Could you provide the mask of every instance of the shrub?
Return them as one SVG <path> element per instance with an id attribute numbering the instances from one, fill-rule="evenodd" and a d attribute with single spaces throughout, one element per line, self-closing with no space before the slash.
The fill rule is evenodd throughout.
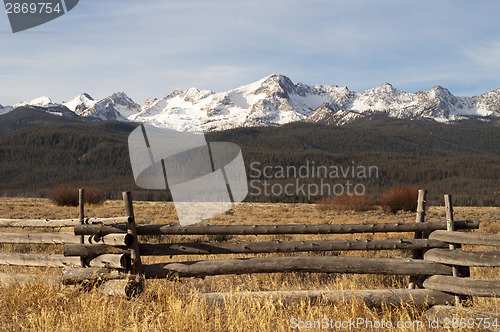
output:
<path id="1" fill-rule="evenodd" d="M 48 196 L 50 200 L 52 200 L 56 205 L 63 206 L 78 206 L 79 202 L 78 193 L 77 189 L 69 185 L 59 185 L 50 192 Z"/>
<path id="2" fill-rule="evenodd" d="M 411 186 L 406 186 L 402 186 L 394 187 L 388 192 L 380 196 L 379 201 L 380 205 L 387 211 L 392 213 L 396 213 L 399 211 L 410 211 L 415 212 L 417 208 L 418 192 L 418 188 Z"/>
<path id="3" fill-rule="evenodd" d="M 79 193 L 78 189 L 70 185 L 64 184 L 66 185 L 60 185 L 52 190 L 48 195 L 49 199 L 53 201 L 56 205 L 63 206 L 79 206 Z M 84 203 L 96 205 L 101 204 L 105 201 L 105 199 L 102 193 L 98 188 L 84 188 Z"/>
<path id="4" fill-rule="evenodd" d="M 100 190 L 96 188 L 90 187 L 84 189 L 84 202 L 88 204 L 94 205 L 98 205 L 103 203 L 106 200 L 104 196 Z"/>
<path id="5" fill-rule="evenodd" d="M 375 200 L 370 196 L 365 194 L 363 195 L 344 194 L 337 196 L 324 198 L 318 201 L 316 204 L 317 209 L 323 211 L 327 210 L 342 211 L 346 211 L 350 210 L 359 212 L 364 211 L 372 210 L 375 205 Z"/>

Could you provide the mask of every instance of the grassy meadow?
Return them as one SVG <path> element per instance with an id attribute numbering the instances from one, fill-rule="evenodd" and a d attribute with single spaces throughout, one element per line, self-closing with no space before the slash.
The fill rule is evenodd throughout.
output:
<path id="1" fill-rule="evenodd" d="M 368 308 L 360 301 L 350 301 L 334 305 L 321 302 L 312 304 L 307 301 L 299 301 L 286 305 L 265 300 L 232 299 L 223 304 L 211 304 L 197 294 L 208 292 L 229 292 L 281 290 L 374 289 L 407 288 L 409 277 L 344 274 L 277 273 L 233 276 L 219 276 L 173 280 L 147 280 L 145 292 L 133 300 L 103 294 L 95 290 L 84 291 L 55 284 L 49 285 L 36 279 L 27 284 L 8 283 L 0 285 L 0 331 L 258 331 L 321 330 L 321 328 L 299 328 L 299 322 L 305 323 L 324 319 L 345 320 L 362 318 L 368 321 L 414 322 L 423 321 L 423 328 L 416 324 L 395 330 L 408 331 L 437 331 L 427 326 L 424 309 L 404 303 L 396 307 Z M 261 224 L 415 222 L 415 213 L 388 214 L 380 209 L 366 212 L 334 212 L 317 210 L 314 204 L 290 204 L 242 203 L 234 210 L 211 219 L 209 224 Z M 78 217 L 78 208 L 57 207 L 47 199 L 0 198 L 0 218 L 46 218 L 57 219 Z M 242 240 L 255 241 L 287 239 L 371 238 L 405 238 L 414 234 L 391 233 L 387 234 L 252 236 L 171 236 L 167 237 L 147 236 L 140 238 L 144 242 L 179 242 L 199 239 L 208 240 Z M 167 202 L 138 202 L 133 203 L 138 224 L 153 224 L 176 223 L 174 204 Z M 455 219 L 476 219 L 481 221 L 479 232 L 500 235 L 500 224 L 496 219 L 500 214 L 500 207 L 455 207 Z M 125 215 L 121 201 L 108 201 L 98 206 L 86 206 L 86 217 L 108 217 Z M 59 269 L 21 268 L 2 266 L 0 272 L 43 275 L 60 273 Z M 371 257 L 411 257 L 410 251 L 355 252 L 341 252 L 341 254 Z M 474 298 L 473 308 L 500 313 L 500 299 Z M 143 263 L 211 259 L 218 258 L 214 256 L 143 257 Z M 500 279 L 499 269 L 483 268 L 471 268 L 471 278 Z M 427 211 L 426 219 L 436 221 L 445 219 L 444 207 L 432 206 Z M 31 246 L 31 252 L 62 253 L 62 246 L 48 245 Z M 19 252 L 24 248 L 20 245 L 0 245 L 0 252 Z M 465 250 L 495 250 L 492 248 L 463 246 Z M 351 326 L 344 330 L 385 330 L 378 328 L 355 328 Z M 224 255 L 224 258 L 249 257 L 248 255 Z M 18 229 L 3 229 L 2 231 L 21 231 Z"/>

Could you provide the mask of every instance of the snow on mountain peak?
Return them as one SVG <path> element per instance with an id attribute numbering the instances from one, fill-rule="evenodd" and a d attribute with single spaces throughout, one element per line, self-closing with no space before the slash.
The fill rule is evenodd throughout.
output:
<path id="1" fill-rule="evenodd" d="M 82 112 L 86 109 L 91 107 L 95 105 L 96 101 L 88 94 L 87 93 L 83 93 L 66 102 L 63 102 L 64 107 L 65 106 L 72 111 L 78 114 Z"/>
<path id="2" fill-rule="evenodd" d="M 50 106 L 54 106 L 57 105 L 53 103 L 51 99 L 45 96 L 41 96 L 43 97 L 36 98 L 30 101 L 26 102 L 22 102 L 15 105 L 13 106 L 16 107 L 27 106 L 46 107 Z"/>
<path id="3" fill-rule="evenodd" d="M 257 92 L 264 91 L 281 94 L 285 94 L 293 91 L 295 86 L 293 83 L 288 77 L 281 75 L 273 74 L 268 76 L 262 80 L 258 81 L 260 83 L 260 87 Z"/>
<path id="4" fill-rule="evenodd" d="M 116 92 L 110 96 L 95 102 L 92 106 L 87 108 L 82 111 L 81 116 L 90 116 L 105 120 L 111 120 L 128 121 L 129 117 L 140 112 L 141 106 L 137 104 L 123 92 Z"/>
<path id="5" fill-rule="evenodd" d="M 14 108 L 11 106 L 4 106 L 0 104 L 0 115 L 5 114 L 11 111 Z"/>
<path id="6" fill-rule="evenodd" d="M 383 83 L 379 86 L 362 92 L 351 91 L 346 87 L 340 87 L 336 85 L 309 85 L 301 83 L 294 84 L 286 75 L 272 74 L 259 80 L 228 91 L 215 93 L 211 91 L 192 88 L 185 90 L 176 89 L 165 97 L 157 99 L 148 99 L 141 107 L 123 92 L 117 92 L 106 98 L 97 100 L 84 93 L 62 104 L 80 116 L 97 118 L 103 120 L 137 121 L 181 131 L 212 131 L 243 127 L 277 125 L 298 121 L 317 122 L 340 125 L 377 113 L 390 117 L 403 118 L 429 119 L 444 122 L 449 122 L 466 117 L 500 116 L 500 89 L 479 96 L 469 97 L 456 97 L 448 90 L 438 85 L 428 90 L 415 93 L 408 93 L 397 89 L 389 83 Z M 59 106 L 45 96 L 16 106 L 32 105 L 39 107 L 48 107 Z M 15 107 L 0 107 L 0 114 L 6 113 Z"/>
<path id="7" fill-rule="evenodd" d="M 386 93 L 390 94 L 399 93 L 400 91 L 394 88 L 390 83 L 384 82 L 379 86 L 373 89 L 373 91 L 377 91 L 379 93 Z"/>
<path id="8" fill-rule="evenodd" d="M 51 103 L 52 105 L 52 100 L 49 98 L 45 96 L 43 96 L 38 98 L 37 98 L 30 101 L 28 104 L 34 106 L 41 106 L 41 107 L 50 105 Z"/>
<path id="9" fill-rule="evenodd" d="M 492 107 L 491 103 L 500 104 L 500 90 L 488 97 L 455 97 L 447 89 L 437 86 L 427 91 L 415 93 L 406 93 L 395 88 L 389 83 L 383 83 L 379 86 L 360 93 L 351 91 L 346 87 L 339 87 L 335 85 L 309 85 L 300 83 L 294 84 L 287 76 L 272 74 L 252 83 L 224 92 L 217 93 L 201 91 L 193 88 L 185 91 L 177 90 L 164 98 L 150 102 L 143 106 L 141 113 L 131 116 L 132 120 L 152 123 L 158 126 L 181 130 L 207 131 L 249 126 L 277 125 L 297 121 L 326 121 L 330 123 L 336 121 L 341 125 L 370 113 L 381 113 L 391 117 L 406 118 L 428 118 L 448 122 L 460 116 L 483 116 L 497 112 L 500 116 L 500 106 Z"/>
<path id="10" fill-rule="evenodd" d="M 452 96 L 451 92 L 447 89 L 439 85 L 437 85 L 428 91 L 432 93 L 437 97 L 447 97 Z"/>
<path id="11" fill-rule="evenodd" d="M 130 103 L 134 103 L 132 100 L 126 93 L 122 92 L 116 92 L 111 95 L 111 96 L 107 97 L 113 100 L 117 103 L 125 104 Z"/>

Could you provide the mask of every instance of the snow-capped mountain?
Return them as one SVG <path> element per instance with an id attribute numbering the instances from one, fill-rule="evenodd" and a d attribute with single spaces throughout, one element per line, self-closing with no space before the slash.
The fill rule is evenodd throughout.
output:
<path id="1" fill-rule="evenodd" d="M 133 121 L 148 123 L 161 127 L 184 131 L 212 131 L 243 127 L 279 125 L 297 121 L 316 122 L 334 125 L 343 125 L 374 114 L 396 118 L 423 119 L 449 123 L 466 118 L 476 117 L 486 121 L 500 118 L 500 89 L 479 96 L 469 97 L 456 97 L 445 88 L 436 86 L 429 90 L 412 93 L 403 92 L 386 83 L 360 93 L 340 86 L 295 84 L 286 76 L 273 74 L 260 80 L 229 91 L 216 93 L 211 91 L 193 88 L 186 90 L 176 90 L 161 99 L 148 99 L 142 107 L 137 104 L 124 93 L 120 92 L 100 100 L 95 100 L 89 95 L 84 93 L 62 104 L 54 104 L 49 98 L 44 97 L 28 102 L 0 108 L 0 115 L 22 105 L 29 105 L 48 108 L 61 105 L 80 117 L 91 117 L 101 120 Z"/>
<path id="2" fill-rule="evenodd" d="M 333 86 L 309 86 L 301 84 L 293 84 L 289 78 L 279 75 L 271 75 L 253 83 L 226 92 L 214 93 L 206 90 L 200 91 L 193 88 L 185 91 L 177 90 L 166 97 L 161 99 L 156 99 L 145 104 L 140 113 L 130 117 L 131 120 L 150 123 L 157 126 L 170 128 L 184 131 L 207 131 L 220 130 L 241 127 L 277 125 L 303 120 L 326 101 L 331 101 L 333 97 L 343 95 L 346 89 Z"/>
<path id="3" fill-rule="evenodd" d="M 176 90 L 165 98 L 152 100 L 144 105 L 141 112 L 128 118 L 135 121 L 151 123 L 156 126 L 189 131 L 201 130 L 205 131 L 220 130 L 239 127 L 278 125 L 296 121 L 319 122 L 337 125 L 342 125 L 371 114 L 383 114 L 391 117 L 402 118 L 430 119 L 442 122 L 450 122 L 471 116 L 486 117 L 500 117 L 500 89 L 477 97 L 456 97 L 443 87 L 437 86 L 427 91 L 412 93 L 407 93 L 394 88 L 390 83 L 384 83 L 378 87 L 360 93 L 351 91 L 347 87 L 295 84 L 285 76 L 273 74 L 256 82 L 226 92 L 214 93 L 206 90 L 202 91 L 193 88 L 185 91 Z"/>
<path id="4" fill-rule="evenodd" d="M 54 115 L 61 116 L 68 116 L 72 117 L 77 115 L 75 114 L 62 105 L 54 102 L 49 98 L 44 96 L 25 102 L 21 102 L 16 104 L 12 106 L 8 106 L 3 108 L 2 110 L 0 106 L 0 115 L 7 113 L 17 108 L 30 108 L 36 110 Z"/>
<path id="5" fill-rule="evenodd" d="M 86 93 L 83 93 L 78 96 L 77 96 L 70 100 L 62 103 L 65 106 L 72 111 L 78 114 L 82 114 L 87 108 L 90 108 L 94 106 L 97 102 L 90 95 Z"/>
<path id="6" fill-rule="evenodd" d="M 0 104 L 0 115 L 5 114 L 11 111 L 14 108 L 11 106 L 4 106 Z"/>
<path id="7" fill-rule="evenodd" d="M 25 106 L 48 107 L 52 107 L 59 106 L 55 103 L 53 103 L 51 99 L 45 96 L 44 96 L 25 102 L 21 102 L 12 106 L 15 108 Z"/>
<path id="8" fill-rule="evenodd" d="M 141 106 L 137 104 L 124 93 L 120 92 L 100 100 L 95 100 L 88 94 L 84 93 L 68 101 L 63 103 L 63 105 L 80 116 L 87 117 L 93 117 L 102 120 L 111 120 L 128 121 L 127 118 L 141 111 Z"/>

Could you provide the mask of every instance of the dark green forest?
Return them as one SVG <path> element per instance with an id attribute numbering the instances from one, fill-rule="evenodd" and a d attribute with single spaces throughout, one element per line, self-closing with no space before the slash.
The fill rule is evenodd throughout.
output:
<path id="1" fill-rule="evenodd" d="M 301 123 L 296 123 L 276 128 L 247 128 L 208 134 L 210 140 L 235 142 L 242 147 L 247 167 L 247 174 L 252 174 L 249 168 L 250 162 L 257 161 L 264 165 L 299 166 L 314 160 L 316 165 L 362 165 L 366 166 L 375 165 L 379 170 L 379 177 L 360 182 L 365 185 L 367 193 L 376 196 L 396 185 L 412 185 L 429 190 L 430 200 L 436 204 L 442 204 L 442 194 L 447 193 L 452 194 L 459 205 L 500 205 L 500 128 L 487 124 L 470 124 L 450 125 L 424 121 L 393 120 L 382 122 L 356 124 L 339 127 Z M 282 197 L 278 200 L 295 200 L 304 201 L 296 197 Z"/>
<path id="2" fill-rule="evenodd" d="M 249 181 L 254 181 L 247 200 L 254 201 L 314 202 L 320 196 L 306 197 L 300 192 L 292 195 L 276 192 L 270 195 L 259 194 L 257 188 L 266 185 L 295 183 L 297 177 L 280 177 L 275 171 L 281 169 L 297 169 L 305 165 L 343 168 L 377 166 L 378 176 L 369 178 L 352 177 L 326 178 L 310 176 L 298 179 L 304 185 L 323 182 L 345 184 L 346 180 L 362 184 L 367 193 L 376 197 L 393 186 L 407 184 L 428 189 L 431 203 L 440 204 L 444 193 L 452 194 L 457 205 L 500 205 L 500 128 L 492 124 L 476 122 L 448 125 L 425 121 L 393 120 L 377 120 L 337 127 L 317 124 L 295 123 L 279 127 L 243 128 L 206 134 L 207 141 L 227 141 L 237 143 L 242 149 Z M 127 136 L 138 124 L 109 121 L 97 122 L 55 116 L 33 110 L 17 110 L 0 117 L 0 196 L 17 196 L 45 197 L 51 189 L 62 183 L 100 188 L 108 198 L 118 198 L 121 191 L 132 190 L 137 199 L 169 199 L 168 191 L 149 191 L 138 188 L 134 183 L 127 147 Z M 266 166 L 274 175 L 267 179 L 262 172 Z"/>

